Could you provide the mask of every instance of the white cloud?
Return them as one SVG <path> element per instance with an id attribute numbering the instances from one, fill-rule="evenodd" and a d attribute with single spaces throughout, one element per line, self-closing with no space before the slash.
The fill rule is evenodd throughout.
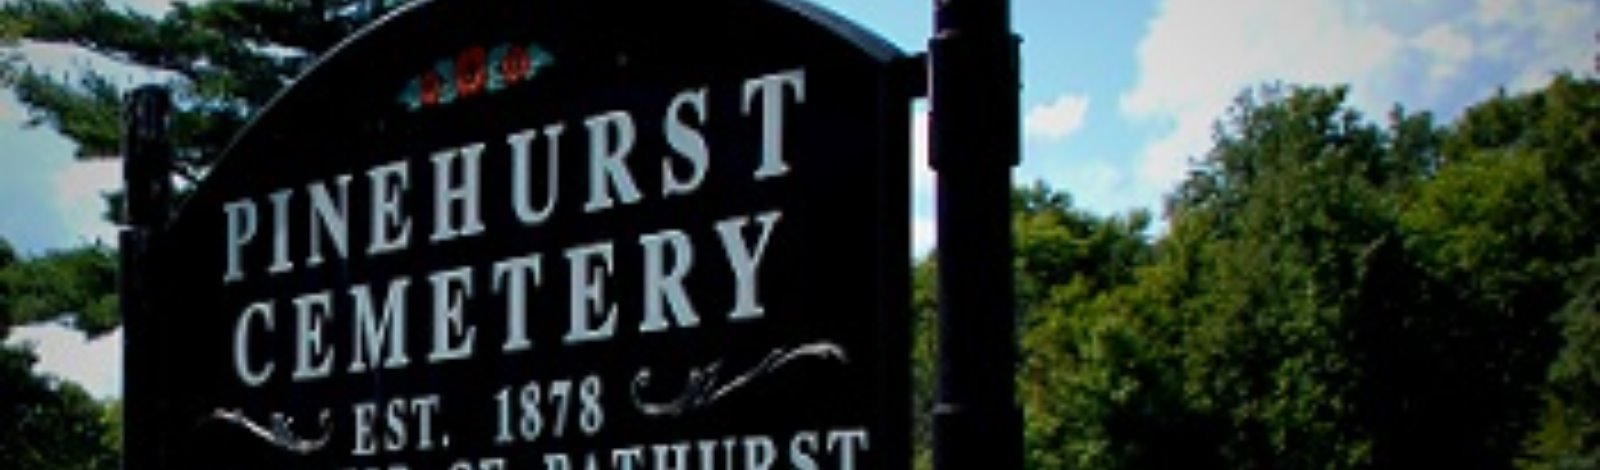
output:
<path id="1" fill-rule="evenodd" d="M 1514 15 L 1519 6 L 1520 0 L 1481 0 L 1477 3 L 1474 20 L 1480 24 L 1485 25 L 1492 25 L 1511 21 L 1515 19 Z"/>
<path id="2" fill-rule="evenodd" d="M 77 45 L 62 43 L 24 40 L 14 49 L 22 61 L 33 70 L 66 80 L 76 80 L 80 72 L 91 71 L 99 74 L 121 89 L 125 90 L 148 83 L 169 83 L 182 79 L 177 73 L 148 68 L 95 53 Z"/>
<path id="3" fill-rule="evenodd" d="M 1185 112 L 1175 117 L 1177 124 L 1173 131 L 1161 138 L 1156 139 L 1147 145 L 1140 156 L 1137 171 L 1137 182 L 1143 186 L 1160 188 L 1164 190 L 1172 187 L 1186 176 L 1191 166 L 1191 161 L 1199 157 L 1210 144 L 1211 134 L 1211 122 L 1215 119 L 1216 113 L 1194 110 Z"/>
<path id="4" fill-rule="evenodd" d="M 934 223 L 934 175 L 930 168 L 928 147 L 929 123 L 927 107 L 919 105 L 914 112 L 912 121 L 913 185 L 912 256 L 917 259 L 924 255 L 935 245 Z"/>
<path id="5" fill-rule="evenodd" d="M 1169 132 L 1147 145 L 1139 159 L 1138 181 L 1142 184 L 1167 189 L 1183 177 L 1190 158 L 1200 154 L 1209 143 L 1212 125 L 1241 90 L 1265 81 L 1281 80 L 1299 83 L 1341 83 L 1380 73 L 1403 48 L 1401 36 L 1368 20 L 1365 12 L 1335 0 L 1288 2 L 1273 0 L 1189 1 L 1172 0 L 1164 2 L 1138 49 L 1139 76 L 1133 89 L 1121 97 L 1121 110 L 1130 117 L 1167 124 Z"/>
<path id="6" fill-rule="evenodd" d="M 1027 111 L 1025 119 L 1025 131 L 1027 135 L 1040 137 L 1053 140 L 1061 140 L 1082 128 L 1090 103 L 1090 98 L 1084 94 L 1069 94 L 1061 95 L 1049 104 L 1033 106 Z"/>
<path id="7" fill-rule="evenodd" d="M 1135 162 L 1137 184 L 1165 192 L 1186 175 L 1190 159 L 1209 149 L 1213 126 L 1240 91 L 1265 83 L 1350 84 L 1350 103 L 1370 116 L 1380 116 L 1397 102 L 1449 116 L 1503 84 L 1515 92 L 1544 85 L 1554 70 L 1589 71 L 1592 67 L 1594 25 L 1600 24 L 1600 5 L 1588 0 L 1480 0 L 1473 6 L 1450 1 L 1410 2 L 1323 0 L 1162 0 L 1137 50 L 1138 75 L 1133 86 L 1119 98 L 1122 114 L 1158 132 L 1145 145 Z"/>
<path id="8" fill-rule="evenodd" d="M 0 190 L 7 198 L 0 202 L 0 234 L 30 252 L 64 246 L 75 246 L 93 242 L 114 243 L 116 228 L 104 220 L 106 209 L 103 194 L 120 186 L 120 164 L 118 160 L 74 161 L 72 144 L 48 126 L 21 128 L 26 111 L 7 91 L 0 104 L 0 156 L 7 157 L 0 167 L 6 174 L 0 179 L 9 186 Z M 102 74 L 120 87 L 126 88 L 145 83 L 169 81 L 174 75 L 133 66 L 92 53 L 73 45 L 25 41 L 15 49 L 19 58 L 36 71 L 70 80 L 87 69 Z"/>
<path id="9" fill-rule="evenodd" d="M 1314 0 L 1295 2 L 1276 0 L 1168 0 L 1150 25 L 1149 32 L 1138 48 L 1140 75 L 1134 89 L 1122 97 L 1122 110 L 1138 117 L 1178 110 L 1224 106 L 1243 87 L 1267 78 L 1316 82 L 1343 81 L 1373 72 L 1400 52 L 1400 36 L 1364 18 L 1365 12 L 1345 7 L 1346 3 L 1338 0 Z"/>
<path id="10" fill-rule="evenodd" d="M 913 114 L 912 127 L 912 141 L 911 145 L 914 163 L 913 174 L 913 181 L 914 187 L 931 193 L 934 178 L 929 161 L 929 119 L 927 109 L 917 109 Z"/>
<path id="11" fill-rule="evenodd" d="M 1505 35 L 1520 39 L 1526 46 L 1514 50 L 1508 57 L 1516 61 L 1526 61 L 1520 68 L 1520 73 L 1510 81 L 1509 87 L 1515 91 L 1531 90 L 1548 83 L 1554 72 L 1565 69 L 1576 71 L 1593 71 L 1594 51 L 1596 28 L 1600 23 L 1600 5 L 1587 0 L 1522 0 L 1520 13 L 1500 29 L 1490 30 L 1489 34 Z"/>
<path id="12" fill-rule="evenodd" d="M 1473 57 L 1475 49 L 1473 42 L 1454 26 L 1447 23 L 1434 24 L 1412 39 L 1411 45 L 1431 58 L 1432 62 L 1428 70 L 1428 80 L 1438 83 L 1454 78 L 1462 69 L 1464 64 Z"/>
<path id="13" fill-rule="evenodd" d="M 35 365 L 36 371 L 74 382 L 81 386 L 93 396 L 102 399 L 121 396 L 121 372 L 122 332 L 120 328 L 98 338 L 88 339 L 83 333 L 58 323 L 16 327 L 5 341 L 7 345 L 30 344 L 40 359 Z"/>
<path id="14" fill-rule="evenodd" d="M 120 3 L 139 12 L 144 14 L 158 17 L 165 14 L 171 10 L 173 6 L 173 0 L 121 0 Z M 197 2 L 187 2 L 193 5 L 205 3 L 208 0 L 202 0 Z"/>
<path id="15" fill-rule="evenodd" d="M 919 259 L 927 255 L 936 245 L 936 223 L 931 217 L 929 218 L 918 218 L 913 220 L 912 227 L 912 233 L 913 259 Z"/>

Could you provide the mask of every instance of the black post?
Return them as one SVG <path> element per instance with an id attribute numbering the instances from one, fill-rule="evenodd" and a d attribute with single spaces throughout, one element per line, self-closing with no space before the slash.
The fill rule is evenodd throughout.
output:
<path id="1" fill-rule="evenodd" d="M 939 380 L 933 417 L 934 467 L 940 470 L 995 469 L 1021 469 L 1023 453 L 1021 415 L 1014 396 L 1014 373 L 1017 362 L 1010 216 L 1011 170 L 1019 161 L 1020 144 L 1019 101 L 1019 39 L 1011 30 L 1008 0 L 935 0 L 935 32 L 930 44 L 931 76 L 931 166 L 936 172 L 936 187 L 940 321 Z"/>
<path id="2" fill-rule="evenodd" d="M 126 224 L 120 234 L 120 306 L 124 328 L 124 393 L 123 469 L 160 468 L 158 420 L 162 405 L 158 364 L 152 362 L 161 343 L 159 319 L 148 307 L 148 296 L 153 278 L 147 256 L 151 240 L 167 222 L 172 191 L 171 180 L 171 153 L 167 138 L 168 117 L 171 103 L 167 89 L 152 85 L 135 89 L 127 96 L 123 119 L 123 146 L 125 193 L 124 220 Z"/>

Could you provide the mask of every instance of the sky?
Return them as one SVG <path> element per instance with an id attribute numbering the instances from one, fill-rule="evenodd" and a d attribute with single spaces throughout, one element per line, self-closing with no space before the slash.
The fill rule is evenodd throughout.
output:
<path id="1" fill-rule="evenodd" d="M 1540 88 L 1559 70 L 1594 77 L 1600 43 L 1600 3 L 1585 0 L 1011 0 L 1013 26 L 1022 39 L 1022 160 L 1012 176 L 1018 184 L 1044 183 L 1071 195 L 1077 206 L 1105 216 L 1143 208 L 1160 217 L 1160 197 L 1182 179 L 1191 159 L 1208 149 L 1213 124 L 1240 92 L 1265 83 L 1350 86 L 1350 104 L 1378 123 L 1398 103 L 1412 111 L 1425 110 L 1448 122 L 1467 106 L 1499 92 L 1515 93 Z M 73 163 L 73 146 L 47 130 L 24 127 L 26 113 L 8 92 L 0 92 L 0 235 L 30 255 L 91 242 L 114 243 L 115 228 L 99 219 L 105 207 L 98 194 L 121 182 L 116 162 Z M 56 324 L 20 329 L 7 341 L 38 344 L 42 370 L 81 383 L 97 397 L 119 396 L 120 333 L 90 341 Z M 817 0 L 910 52 L 925 50 L 932 28 L 934 0 Z M 917 106 L 913 146 L 918 159 L 913 196 L 914 256 L 933 246 L 932 174 L 925 167 L 926 106 Z M 27 60 L 59 71 L 88 66 L 109 71 L 131 86 L 152 76 L 59 47 L 29 46 Z M 164 0 L 128 0 L 142 11 L 163 12 Z"/>

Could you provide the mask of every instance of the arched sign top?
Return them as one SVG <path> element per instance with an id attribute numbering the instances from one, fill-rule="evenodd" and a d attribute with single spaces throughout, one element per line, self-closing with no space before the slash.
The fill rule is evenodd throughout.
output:
<path id="1" fill-rule="evenodd" d="M 288 127 L 305 124 L 305 109 L 327 106 L 330 94 L 338 93 L 341 101 L 350 101 L 352 90 L 378 92 L 388 87 L 404 93 L 396 84 L 413 85 L 406 80 L 424 80 L 419 76 L 397 82 L 382 79 L 408 73 L 392 67 L 411 61 L 411 74 L 426 73 L 429 63 L 417 64 L 416 50 L 473 37 L 516 37 L 546 38 L 546 44 L 580 45 L 572 54 L 589 54 L 600 48 L 586 48 L 585 43 L 614 47 L 610 52 L 626 53 L 630 42 L 613 39 L 632 38 L 634 46 L 656 44 L 645 51 L 679 55 L 737 58 L 745 54 L 761 54 L 761 44 L 801 45 L 814 56 L 834 61 L 847 56 L 888 66 L 907 58 L 904 52 L 879 35 L 827 9 L 804 0 L 719 0 L 688 2 L 578 1 L 412 0 L 372 22 L 319 57 L 296 81 L 268 102 L 227 147 L 215 170 L 227 174 L 240 153 Z M 324 110 L 356 119 L 350 112 L 363 112 L 379 118 L 388 110 L 347 106 Z M 528 58 L 530 68 L 537 68 L 541 59 L 554 61 L 556 51 L 527 51 L 524 45 L 509 43 L 478 47 L 524 46 L 523 52 L 546 55 Z M 492 25 L 481 24 L 484 10 L 507 13 L 490 17 Z M 485 49 L 485 65 L 503 65 L 505 61 L 489 63 L 491 49 Z M 417 83 L 416 105 L 422 105 L 422 83 Z M 433 67 L 450 57 L 433 58 Z M 329 121 L 339 116 L 316 113 Z M 517 11 L 531 14 L 515 20 Z"/>

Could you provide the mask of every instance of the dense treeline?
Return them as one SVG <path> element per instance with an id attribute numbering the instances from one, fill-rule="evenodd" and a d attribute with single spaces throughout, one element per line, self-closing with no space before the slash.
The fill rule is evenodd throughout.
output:
<path id="1" fill-rule="evenodd" d="M 1395 109 L 1380 126 L 1346 105 L 1344 88 L 1266 86 L 1241 96 L 1217 127 L 1214 145 L 1167 201 L 1165 228 L 1153 229 L 1147 213 L 1103 218 L 1073 207 L 1067 194 L 1041 185 L 1016 191 L 1014 220 L 1022 353 L 1017 389 L 1026 414 L 1027 461 L 1030 468 L 1600 468 L 1600 226 L 1588 221 L 1600 212 L 1600 82 L 1564 76 L 1533 94 L 1495 97 L 1470 108 L 1457 121 L 1438 126 L 1429 114 Z M 916 306 L 924 323 L 934 314 L 930 259 L 920 265 Z M 925 324 L 917 355 L 924 362 L 934 354 Z"/>

